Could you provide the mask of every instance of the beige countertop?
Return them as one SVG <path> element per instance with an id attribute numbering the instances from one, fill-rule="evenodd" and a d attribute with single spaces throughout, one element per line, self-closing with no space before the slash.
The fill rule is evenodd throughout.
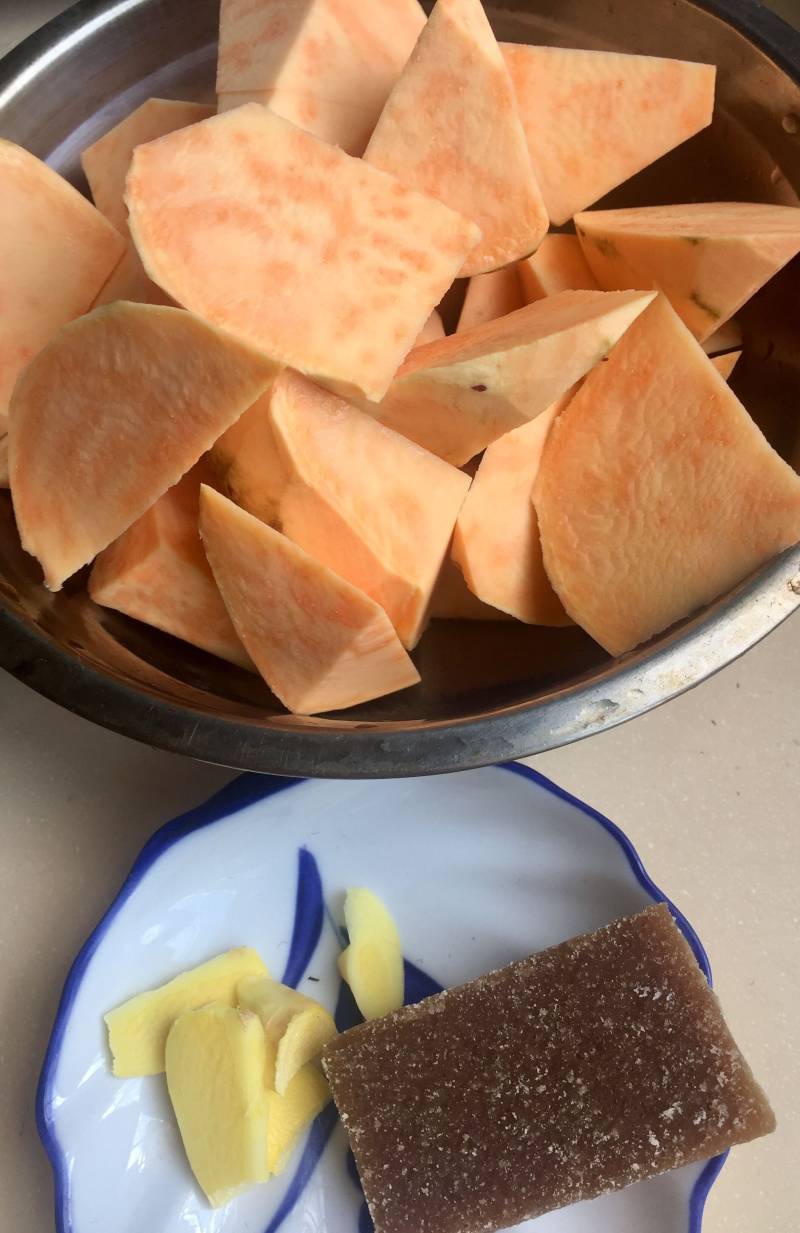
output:
<path id="1" fill-rule="evenodd" d="M 800 904 L 797 897 L 800 868 L 800 618 L 793 618 L 746 657 L 694 691 L 629 725 L 533 760 L 538 768 L 618 822 L 636 844 L 652 876 L 688 914 L 710 953 L 718 989 L 735 1035 L 774 1102 L 780 1125 L 776 1136 L 736 1151 L 709 1197 L 705 1233 L 797 1233 L 796 1169 L 800 1137 Z M 0 876 L 0 1229 L 22 1233 L 50 1233 L 53 1227 L 50 1171 L 37 1139 L 33 1110 L 35 1085 L 61 986 L 70 961 L 113 895 L 139 849 L 157 826 L 208 796 L 230 777 L 226 772 L 145 748 L 62 711 L 0 672 L 0 815 L 4 821 Z M 65 5 L 61 0 L 0 0 L 0 53 Z M 779 6 L 787 17 L 799 12 L 796 0 Z"/>

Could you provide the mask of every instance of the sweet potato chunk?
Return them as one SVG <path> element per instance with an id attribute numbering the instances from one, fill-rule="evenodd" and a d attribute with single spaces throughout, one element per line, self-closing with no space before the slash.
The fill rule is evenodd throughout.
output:
<path id="1" fill-rule="evenodd" d="M 703 348 L 709 356 L 713 356 L 731 350 L 741 349 L 743 340 L 742 330 L 736 319 L 730 319 L 724 323 L 711 335 L 703 341 Z"/>
<path id="2" fill-rule="evenodd" d="M 548 218 L 530 160 L 509 73 L 480 0 L 438 0 L 401 76 L 388 99 L 364 155 L 365 161 L 397 176 L 404 183 L 442 201 L 474 220 L 483 233 L 480 244 L 470 253 L 460 273 L 466 277 L 497 269 L 534 251 L 548 229 Z"/>
<path id="3" fill-rule="evenodd" d="M 533 164 L 551 221 L 560 225 L 709 124 L 712 117 L 716 69 L 711 65 L 611 52 L 503 44 L 503 51 L 512 77 Z"/>
<path id="4" fill-rule="evenodd" d="M 127 212 L 124 200 L 125 183 L 134 149 L 138 146 L 205 119 L 214 114 L 213 106 L 190 102 L 151 98 L 141 105 L 84 151 L 81 156 L 81 163 L 90 187 L 95 205 L 123 235 L 127 235 Z"/>
<path id="5" fill-rule="evenodd" d="M 566 292 L 528 306 L 506 316 L 414 350 L 401 367 L 386 397 L 379 405 L 361 404 L 383 423 L 451 463 L 460 466 L 505 433 L 538 416 L 600 360 L 653 298 L 653 294 L 586 292 Z"/>
<path id="6" fill-rule="evenodd" d="M 127 184 L 131 230 L 148 274 L 178 302 L 284 364 L 378 400 L 479 236 L 477 227 L 441 203 L 405 188 L 390 176 L 296 128 L 265 107 L 252 103 L 137 148 Z"/>
<path id="7" fill-rule="evenodd" d="M 222 435 L 209 452 L 209 459 L 217 481 L 215 485 L 237 504 L 266 523 L 275 524 L 279 517 L 280 500 L 287 483 L 286 471 L 276 443 L 269 412 L 273 394 L 281 380 L 280 376 L 275 385 L 251 407 Z"/>
<path id="8" fill-rule="evenodd" d="M 565 234 L 547 234 L 536 253 L 519 264 L 519 277 L 526 303 L 569 290 L 598 290 L 598 285 L 585 259 L 577 236 Z"/>
<path id="9" fill-rule="evenodd" d="M 32 155 L 12 143 L 0 139 L 0 433 L 6 432 L 8 406 L 14 385 L 23 368 L 65 323 L 85 312 L 124 253 L 124 241 L 102 215 L 66 181 Z"/>
<path id="10" fill-rule="evenodd" d="M 711 362 L 717 370 L 723 377 L 727 381 L 730 377 L 742 353 L 741 351 L 733 351 L 711 357 Z"/>
<path id="11" fill-rule="evenodd" d="M 545 448 L 534 490 L 546 570 L 568 614 L 611 654 L 620 655 L 734 586 L 774 554 L 800 539 L 800 477 L 778 456 L 662 295 L 632 326 L 604 364 L 598 365 L 554 424 Z"/>
<path id="12" fill-rule="evenodd" d="M 701 342 L 708 338 L 800 250 L 800 208 L 768 204 L 721 202 L 589 212 L 576 216 L 576 227 L 585 256 L 600 286 L 607 289 L 655 287 L 664 292 L 683 321 Z"/>
<path id="13" fill-rule="evenodd" d="M 439 339 L 445 336 L 445 331 L 442 319 L 439 313 L 434 309 L 416 340 L 415 346 L 424 345 L 425 343 Z"/>
<path id="14" fill-rule="evenodd" d="M 9 440 L 11 488 L 22 546 L 41 561 L 47 586 L 53 590 L 120 535 L 170 488 L 273 381 L 276 367 L 263 356 L 184 311 L 173 308 L 120 303 L 97 310 L 64 328 L 29 366 L 16 386 L 11 406 Z"/>
<path id="15" fill-rule="evenodd" d="M 473 327 L 509 314 L 524 306 L 526 302 L 521 288 L 519 275 L 520 263 L 514 263 L 504 268 L 471 278 L 468 285 L 456 332 L 460 333 Z"/>
<path id="16" fill-rule="evenodd" d="M 151 625 L 237 665 L 252 669 L 252 664 L 237 637 L 213 577 L 199 537 L 198 524 L 200 483 L 209 480 L 210 465 L 200 462 L 163 496 L 96 559 L 87 585 L 93 601 Z"/>
<path id="17" fill-rule="evenodd" d="M 209 561 L 239 637 L 273 692 L 291 712 L 307 714 L 343 709 L 417 683 L 420 678 L 384 611 L 362 592 L 315 560 L 298 546 L 209 487 L 201 489 L 200 529 Z"/>
<path id="18" fill-rule="evenodd" d="M 425 14 L 416 0 L 371 0 L 367 6 L 331 0 L 221 0 L 217 88 L 222 109 L 256 98 L 290 121 L 355 155 L 362 154 L 383 106 L 425 24 Z"/>
<path id="19" fill-rule="evenodd" d="M 422 632 L 427 609 L 443 559 L 447 552 L 457 516 L 469 486 L 469 477 L 296 373 L 286 371 L 274 387 L 270 413 L 276 440 L 289 480 L 280 500 L 278 523 L 285 534 L 328 567 L 366 593 L 386 611 L 405 647 L 414 647 Z"/>
<path id="20" fill-rule="evenodd" d="M 104 284 L 93 303 L 92 308 L 100 307 L 120 300 L 146 304 L 174 305 L 173 301 L 147 276 L 137 252 L 132 242 L 128 241 L 126 250 L 121 260 Z"/>
<path id="21" fill-rule="evenodd" d="M 493 442 L 485 452 L 456 524 L 451 555 L 461 568 L 468 587 L 480 600 L 526 623 L 558 626 L 571 623 L 548 578 L 543 563 L 537 516 L 532 502 L 532 490 L 547 437 L 555 419 L 573 396 L 572 389 L 543 414 Z"/>

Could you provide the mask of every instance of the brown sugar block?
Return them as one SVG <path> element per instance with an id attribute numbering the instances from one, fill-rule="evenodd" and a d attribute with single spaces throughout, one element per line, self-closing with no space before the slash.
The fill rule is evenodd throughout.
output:
<path id="1" fill-rule="evenodd" d="M 487 1233 L 704 1158 L 772 1131 L 775 1117 L 726 1026 L 718 1003 L 665 905 L 658 905 L 340 1035 L 325 1047 L 324 1064 L 357 1164 L 377 1233 Z"/>

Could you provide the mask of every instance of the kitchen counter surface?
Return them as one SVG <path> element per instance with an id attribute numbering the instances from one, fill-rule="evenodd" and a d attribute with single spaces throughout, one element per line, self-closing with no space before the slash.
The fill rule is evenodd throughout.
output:
<path id="1" fill-rule="evenodd" d="M 710 1195 L 704 1233 L 797 1233 L 796 1169 L 800 1134 L 800 906 L 797 889 L 800 858 L 800 619 L 795 617 L 739 662 L 690 693 L 629 725 L 532 760 L 534 766 L 615 820 L 635 842 L 652 876 L 688 914 L 710 953 L 716 985 L 736 1037 L 774 1102 L 780 1126 L 776 1136 L 736 1151 Z M 3 840 L 0 871 L 0 1229 L 22 1233 L 50 1233 L 53 1227 L 50 1170 L 36 1135 L 32 1104 L 36 1079 L 63 979 L 70 960 L 109 902 L 137 852 L 158 825 L 202 800 L 230 777 L 228 772 L 148 749 L 72 716 L 0 673 L 0 812 Z M 1 0 L 0 54 L 65 5 L 57 0 Z M 782 12 L 798 21 L 800 5 L 784 0 Z"/>

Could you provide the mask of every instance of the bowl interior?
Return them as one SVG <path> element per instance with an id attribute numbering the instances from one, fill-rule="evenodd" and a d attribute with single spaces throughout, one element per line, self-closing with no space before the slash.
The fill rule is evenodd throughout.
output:
<path id="1" fill-rule="evenodd" d="M 509 623 L 434 621 L 414 654 L 424 680 L 418 687 L 324 720 L 289 718 L 261 681 L 159 632 L 91 603 L 80 574 L 55 596 L 44 590 L 38 565 L 19 548 L 9 493 L 0 494 L 0 627 L 7 636 L 6 666 L 37 685 L 37 658 L 57 651 L 65 672 L 91 668 L 140 696 L 212 716 L 232 718 L 258 728 L 359 730 L 366 727 L 389 731 L 476 717 L 549 699 L 565 689 L 601 679 L 612 663 L 599 647 L 578 629 L 552 630 Z M 733 25 L 685 0 L 528 0 L 505 0 L 502 6 L 486 5 L 497 35 L 506 40 L 665 55 L 714 62 L 720 69 L 714 125 L 612 193 L 602 205 L 732 199 L 797 204 L 800 176 L 800 91 L 792 78 Z M 122 0 L 106 6 L 87 0 L 51 26 L 46 56 L 41 35 L 0 65 L 0 135 L 30 148 L 83 188 L 79 151 L 140 102 L 153 95 L 204 100 L 213 99 L 218 2 L 206 0 Z M 800 261 L 795 261 L 741 312 L 746 348 L 731 383 L 778 450 L 789 458 L 800 454 L 800 354 L 796 316 L 800 278 Z M 124 719 L 109 720 L 102 713 L 93 717 L 125 729 Z M 666 639 L 657 639 L 643 654 L 656 653 Z M 70 703 L 68 687 L 62 684 L 59 700 Z M 707 612 L 691 622 L 714 620 Z"/>

